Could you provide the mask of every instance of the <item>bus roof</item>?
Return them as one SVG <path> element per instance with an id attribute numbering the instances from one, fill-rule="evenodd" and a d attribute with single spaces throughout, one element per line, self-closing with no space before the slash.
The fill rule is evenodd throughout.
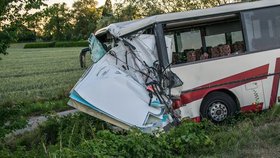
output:
<path id="1" fill-rule="evenodd" d="M 193 10 L 189 11 L 163 14 L 152 16 L 141 19 L 136 20 L 117 23 L 112 24 L 105 28 L 101 29 L 96 32 L 97 35 L 106 31 L 109 31 L 113 36 L 118 37 L 124 36 L 152 25 L 156 23 L 162 23 L 167 22 L 184 20 L 189 19 L 203 17 L 218 15 L 234 13 L 237 13 L 242 11 L 268 7 L 280 5 L 280 0 L 263 0 L 259 1 L 242 3 L 234 3 L 206 9 Z"/>

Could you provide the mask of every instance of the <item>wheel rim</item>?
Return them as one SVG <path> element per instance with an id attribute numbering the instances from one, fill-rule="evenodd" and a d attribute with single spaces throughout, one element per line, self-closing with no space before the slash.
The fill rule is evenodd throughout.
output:
<path id="1" fill-rule="evenodd" d="M 210 105 L 208 114 L 211 118 L 212 119 L 215 121 L 220 122 L 224 120 L 228 115 L 228 111 L 226 105 L 224 103 L 220 102 L 215 102 Z"/>

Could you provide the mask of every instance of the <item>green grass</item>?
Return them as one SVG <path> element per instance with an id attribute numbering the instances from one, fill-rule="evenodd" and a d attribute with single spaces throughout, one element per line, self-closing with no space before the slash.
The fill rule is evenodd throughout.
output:
<path id="1" fill-rule="evenodd" d="M 10 133 L 14 130 L 23 128 L 25 127 L 27 123 L 27 119 L 31 116 L 47 115 L 47 114 L 55 112 L 62 111 L 70 109 L 70 107 L 66 105 L 68 100 L 67 98 L 63 99 L 54 101 L 48 101 L 40 102 L 25 104 L 15 105 L 7 107 L 1 107 L 0 110 L 0 139 L 4 137 L 5 135 Z"/>
<path id="2" fill-rule="evenodd" d="M 242 114 L 229 120 L 223 124 L 217 125 L 207 121 L 204 121 L 200 123 L 184 122 L 179 126 L 166 133 L 162 133 L 157 136 L 142 133 L 136 130 L 128 132 L 120 132 L 112 131 L 109 125 L 105 123 L 85 114 L 78 114 L 61 118 L 55 117 L 46 122 L 37 130 L 12 139 L 6 139 L 0 147 L 0 155 L 7 157 L 227 157 L 231 158 L 242 157 L 279 157 L 280 141 L 280 105 L 270 110 L 260 113 Z"/>
<path id="3" fill-rule="evenodd" d="M 8 49 L 9 55 L 2 56 L 3 60 L 0 61 L 0 78 L 1 82 L 0 91 L 0 106 L 6 105 L 10 105 L 47 100 L 59 99 L 65 97 L 80 77 L 84 71 L 79 66 L 79 54 L 82 47 L 66 48 L 51 48 L 29 49 L 23 49 L 23 44 L 14 44 Z"/>
<path id="4" fill-rule="evenodd" d="M 9 55 L 4 56 L 2 55 L 3 60 L 0 61 L 0 138 L 9 133 L 13 130 L 22 128 L 26 125 L 26 121 L 30 116 L 46 114 L 52 111 L 60 111 L 69 109 L 69 106 L 67 106 L 68 94 L 71 89 L 81 76 L 83 74 L 84 70 L 80 68 L 79 61 L 79 54 L 82 48 L 83 47 L 63 48 L 51 48 L 29 49 L 23 49 L 25 43 L 21 43 L 17 44 L 12 44 L 10 48 L 8 49 Z M 87 57 L 89 63 L 90 56 Z"/>

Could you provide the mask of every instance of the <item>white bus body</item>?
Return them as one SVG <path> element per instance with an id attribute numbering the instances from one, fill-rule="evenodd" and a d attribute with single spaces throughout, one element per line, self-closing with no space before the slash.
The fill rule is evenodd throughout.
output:
<path id="1" fill-rule="evenodd" d="M 173 118 L 190 118 L 198 122 L 202 118 L 208 118 L 215 122 L 222 122 L 225 118 L 241 111 L 260 111 L 271 107 L 280 101 L 279 79 L 280 73 L 280 0 L 275 0 L 232 4 L 208 9 L 158 15 L 138 20 L 112 24 L 96 32 L 96 37 L 102 42 L 106 42 L 106 36 L 111 36 L 115 40 L 111 44 L 112 48 L 106 55 L 89 70 L 73 89 L 76 95 L 72 96 L 71 105 L 89 114 L 125 128 L 136 125 L 137 127 L 144 128 L 154 126 L 157 120 L 167 120 L 160 109 L 146 105 L 151 105 L 151 101 L 154 96 L 143 88 L 150 84 L 144 78 L 149 68 L 157 69 L 157 75 L 149 77 L 159 81 L 162 91 L 156 95 L 158 100 L 172 100 L 174 113 L 167 109 L 167 113 L 172 114 Z M 168 76 L 167 71 L 175 73 L 183 83 L 181 87 L 175 86 L 166 86 L 164 81 L 174 82 L 178 81 L 175 75 Z M 80 107 L 86 104 L 95 111 L 93 113 Z M 113 87 L 124 87 L 120 90 L 116 89 L 112 90 L 106 84 L 105 80 Z M 117 74 L 124 74 L 118 81 L 111 77 Z M 132 100 L 128 97 L 120 94 L 130 94 L 137 99 Z M 133 111 L 132 101 L 139 111 Z M 98 75 L 103 73 L 106 75 L 98 79 Z M 166 93 L 165 97 L 157 96 Z M 122 105 L 111 105 L 116 102 Z M 152 64 L 158 61 L 158 66 Z M 108 100 L 114 94 L 118 95 Z M 132 52 L 130 56 L 126 52 Z M 112 75 L 106 76 L 107 72 Z M 176 89 L 177 94 L 173 93 Z M 134 71 L 137 67 L 138 71 Z"/>
<path id="2" fill-rule="evenodd" d="M 182 107 L 180 109 L 183 117 L 195 118 L 196 120 L 200 120 L 200 108 L 203 98 L 213 91 L 220 91 L 232 94 L 236 100 L 241 111 L 254 111 L 267 109 L 279 101 L 275 98 L 280 96 L 278 85 L 279 85 L 280 61 L 280 49 L 277 49 L 255 53 L 246 54 L 199 63 L 192 64 L 173 67 L 172 71 L 176 73 L 184 83 L 181 98 Z"/>

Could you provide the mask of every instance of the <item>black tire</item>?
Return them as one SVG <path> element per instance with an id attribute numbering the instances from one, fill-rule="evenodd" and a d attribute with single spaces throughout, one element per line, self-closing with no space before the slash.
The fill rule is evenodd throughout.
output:
<path id="1" fill-rule="evenodd" d="M 226 93 L 217 91 L 218 92 L 213 92 L 206 96 L 202 102 L 200 109 L 200 111 L 202 118 L 206 118 L 212 121 L 213 122 L 218 123 L 222 122 L 227 118 L 230 116 L 232 116 L 236 113 L 237 109 L 237 107 L 236 103 L 233 99 L 232 97 L 227 94 Z"/>
<path id="2" fill-rule="evenodd" d="M 80 60 L 80 64 L 81 68 L 86 68 L 86 53 L 91 50 L 89 48 L 85 48 L 81 50 L 79 58 Z"/>

